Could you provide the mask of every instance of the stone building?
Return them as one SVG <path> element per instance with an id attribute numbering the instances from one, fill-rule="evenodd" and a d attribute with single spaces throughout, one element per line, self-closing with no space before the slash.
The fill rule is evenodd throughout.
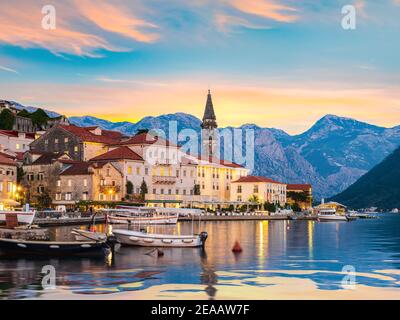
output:
<path id="1" fill-rule="evenodd" d="M 62 171 L 64 169 L 75 162 L 66 154 L 45 153 L 41 152 L 29 151 L 24 154 L 23 165 L 24 176 L 22 183 L 26 191 L 27 202 L 35 202 L 37 196 L 45 192 L 53 199 L 55 198 L 57 182 L 59 175 Z"/>
<path id="2" fill-rule="evenodd" d="M 17 193 L 17 167 L 15 162 L 8 156 L 4 154 L 0 153 L 0 210 L 3 210 L 8 207 L 13 206 L 17 204 L 15 200 Z"/>
<path id="3" fill-rule="evenodd" d="M 56 184 L 56 194 L 52 205 L 60 206 L 73 207 L 80 201 L 88 201 L 105 202 L 120 201 L 123 197 L 123 174 L 112 162 L 77 162 L 66 167 L 60 174 Z"/>
<path id="4" fill-rule="evenodd" d="M 29 146 L 34 140 L 36 136 L 32 133 L 20 132 L 13 130 L 0 130 L 0 145 L 3 151 L 18 152 L 24 152 L 29 150 Z"/>
<path id="5" fill-rule="evenodd" d="M 312 194 L 312 186 L 309 184 L 288 184 L 287 187 L 287 200 L 290 205 L 297 203 L 302 210 L 304 210 L 312 208 L 312 203 L 313 199 Z"/>
<path id="6" fill-rule="evenodd" d="M 245 176 L 231 182 L 231 201 L 245 202 L 249 201 L 249 199 L 253 197 L 257 197 L 261 204 L 268 202 L 273 204 L 277 204 L 281 206 L 285 205 L 287 201 L 286 194 L 286 184 L 278 182 L 266 177 L 256 176 Z"/>
<path id="7" fill-rule="evenodd" d="M 124 137 L 120 132 L 105 130 L 98 127 L 81 127 L 73 125 L 57 125 L 47 131 L 30 144 L 31 151 L 58 153 L 66 153 L 73 159 L 79 161 L 86 161 L 92 158 L 108 151 L 108 145 L 114 143 L 121 141 Z"/>

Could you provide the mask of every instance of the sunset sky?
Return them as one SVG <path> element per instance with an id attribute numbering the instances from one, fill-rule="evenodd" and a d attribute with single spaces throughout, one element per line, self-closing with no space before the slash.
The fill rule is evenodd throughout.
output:
<path id="1" fill-rule="evenodd" d="M 159 1 L 151 0 L 108 1 L 70 0 L 56 1 L 15 0 L 0 2 L 0 99 L 14 100 L 26 105 L 41 106 L 69 116 L 90 115 L 113 121 L 127 120 L 135 122 L 146 116 L 185 111 L 201 118 L 208 88 L 212 90 L 215 109 L 220 126 L 254 123 L 261 126 L 281 128 L 292 134 L 303 132 L 324 114 L 335 114 L 389 127 L 400 124 L 400 0 L 343 0 L 307 0 L 303 1 L 287 0 L 179 0 Z M 357 7 L 357 30 L 345 30 L 341 27 L 342 7 L 347 3 Z M 46 30 L 41 27 L 42 7 L 52 3 L 56 9 L 56 30 Z"/>

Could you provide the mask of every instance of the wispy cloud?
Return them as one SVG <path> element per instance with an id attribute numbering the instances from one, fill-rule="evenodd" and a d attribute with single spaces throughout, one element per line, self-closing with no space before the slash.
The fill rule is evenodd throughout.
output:
<path id="1" fill-rule="evenodd" d="M 215 22 L 218 30 L 222 32 L 231 32 L 233 27 L 242 27 L 252 29 L 267 29 L 271 28 L 269 26 L 253 23 L 244 18 L 232 16 L 230 15 L 220 14 L 216 14 L 215 18 Z"/>
<path id="2" fill-rule="evenodd" d="M 2 70 L 7 72 L 16 73 L 14 74 L 19 74 L 19 72 L 14 69 L 0 65 L 0 70 Z"/>
<path id="3" fill-rule="evenodd" d="M 53 1 L 56 11 L 56 30 L 45 30 L 41 28 L 41 21 L 43 17 L 41 10 L 43 5 L 34 0 L 15 0 L 12 6 L 4 2 L 0 2 L 0 42 L 27 48 L 34 47 L 44 48 L 56 54 L 70 54 L 82 56 L 98 56 L 97 50 L 101 49 L 112 51 L 123 51 L 132 50 L 133 44 L 117 44 L 115 36 L 125 37 L 138 42 L 151 42 L 157 40 L 157 35 L 147 30 L 148 28 L 155 29 L 155 25 L 135 16 L 127 9 L 117 2 L 113 5 L 105 1 L 91 1 L 59 0 Z"/>
<path id="4" fill-rule="evenodd" d="M 80 0 L 75 2 L 78 9 L 87 19 L 95 24 L 102 29 L 108 31 L 142 42 L 153 42 L 159 38 L 158 34 L 151 32 L 145 30 L 147 29 L 153 29 L 157 28 L 157 25 L 136 17 L 130 12 L 128 7 L 121 5 L 117 6 L 103 1 Z"/>
<path id="5" fill-rule="evenodd" d="M 230 5 L 236 9 L 244 13 L 262 17 L 268 19 L 274 20 L 275 21 L 288 23 L 296 21 L 299 18 L 297 14 L 297 9 L 293 7 L 282 4 L 272 0 L 227 0 Z"/>

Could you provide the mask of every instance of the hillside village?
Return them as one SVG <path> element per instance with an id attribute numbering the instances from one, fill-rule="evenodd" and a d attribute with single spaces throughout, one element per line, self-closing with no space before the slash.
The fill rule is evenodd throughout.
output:
<path id="1" fill-rule="evenodd" d="M 103 129 L 98 126 L 78 126 L 70 123 L 66 116 L 51 117 L 40 109 L 30 112 L 16 107 L 8 101 L 0 100 L 0 209 L 18 206 L 27 203 L 42 209 L 70 210 L 95 208 L 113 206 L 117 204 L 138 204 L 152 206 L 164 206 L 201 207 L 209 210 L 224 209 L 244 209 L 254 208 L 274 211 L 276 207 L 285 207 L 289 205 L 296 210 L 304 210 L 312 207 L 312 189 L 310 184 L 289 184 L 266 177 L 252 175 L 248 169 L 234 162 L 218 159 L 216 150 L 218 146 L 215 133 L 218 127 L 211 95 L 209 91 L 201 125 L 202 143 L 202 155 L 184 153 L 179 146 L 165 139 L 151 134 L 146 130 L 138 130 L 134 135 L 127 135 L 117 131 Z"/>

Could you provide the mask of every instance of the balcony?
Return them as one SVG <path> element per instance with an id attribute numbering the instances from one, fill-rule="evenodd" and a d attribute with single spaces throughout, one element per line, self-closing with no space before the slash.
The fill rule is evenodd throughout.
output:
<path id="1" fill-rule="evenodd" d="M 171 185 L 176 183 L 177 179 L 177 177 L 173 176 L 152 176 L 152 183 L 154 184 Z"/>

